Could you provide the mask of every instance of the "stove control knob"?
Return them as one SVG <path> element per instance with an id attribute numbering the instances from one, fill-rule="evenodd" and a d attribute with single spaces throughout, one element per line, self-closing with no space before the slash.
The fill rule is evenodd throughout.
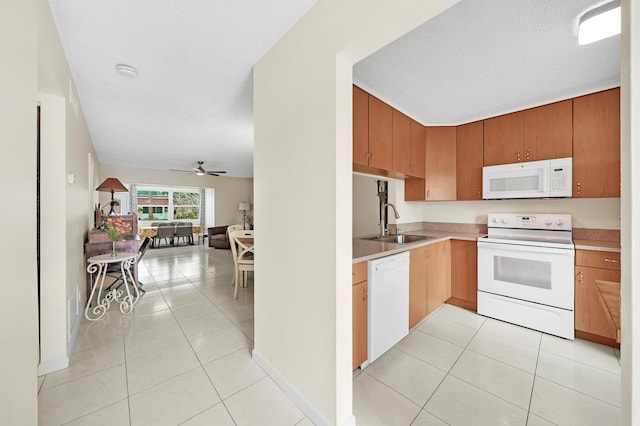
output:
<path id="1" fill-rule="evenodd" d="M 556 224 L 560 226 L 560 225 L 564 225 L 562 224 L 564 223 L 562 219 L 557 219 L 556 222 Z"/>
<path id="2" fill-rule="evenodd" d="M 546 218 L 545 221 L 545 225 L 549 226 L 553 224 L 553 222 L 550 218 Z"/>
<path id="3" fill-rule="evenodd" d="M 504 218 L 500 221 L 504 224 L 507 224 L 508 223 L 508 219 L 506 218 Z"/>
<path id="4" fill-rule="evenodd" d="M 499 220 L 496 216 L 493 220 L 494 223 L 499 223 Z"/>

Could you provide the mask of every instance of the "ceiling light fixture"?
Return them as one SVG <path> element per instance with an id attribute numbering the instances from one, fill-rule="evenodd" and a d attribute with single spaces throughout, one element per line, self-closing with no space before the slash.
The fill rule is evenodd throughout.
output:
<path id="1" fill-rule="evenodd" d="M 619 0 L 615 0 L 586 12 L 579 18 L 578 39 L 578 44 L 583 45 L 592 43 L 621 33 L 621 9 Z"/>
<path id="2" fill-rule="evenodd" d="M 138 73 L 138 70 L 134 67 L 129 65 L 123 64 L 116 64 L 116 68 L 117 72 L 123 75 L 130 77 L 137 77 Z"/>

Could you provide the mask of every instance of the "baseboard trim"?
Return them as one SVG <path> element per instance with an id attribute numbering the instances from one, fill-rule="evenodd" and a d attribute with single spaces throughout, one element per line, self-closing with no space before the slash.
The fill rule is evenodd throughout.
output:
<path id="1" fill-rule="evenodd" d="M 265 372 L 283 391 L 309 419 L 316 425 L 332 425 L 332 422 L 327 419 L 318 409 L 287 380 L 255 349 L 253 349 L 252 356 L 254 360 Z M 352 415 L 341 424 L 344 426 L 356 426 L 355 417 Z"/>
<path id="2" fill-rule="evenodd" d="M 40 362 L 37 368 L 37 375 L 40 376 L 44 375 L 69 367 L 70 361 L 68 356 L 58 358 L 42 362 Z"/>

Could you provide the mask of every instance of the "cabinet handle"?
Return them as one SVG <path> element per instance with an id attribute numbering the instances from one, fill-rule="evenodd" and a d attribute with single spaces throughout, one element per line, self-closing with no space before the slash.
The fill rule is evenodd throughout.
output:
<path id="1" fill-rule="evenodd" d="M 477 191 L 477 195 L 478 199 L 481 199 L 481 191 L 479 188 Z"/>
<path id="2" fill-rule="evenodd" d="M 352 277 L 355 277 L 356 275 L 356 273 L 354 272 L 352 272 Z"/>
<path id="3" fill-rule="evenodd" d="M 365 301 L 367 300 L 368 294 L 366 287 L 363 286 L 363 291 L 362 300 Z"/>
<path id="4" fill-rule="evenodd" d="M 427 190 L 427 198 L 431 197 L 430 196 L 430 190 Z"/>
<path id="5" fill-rule="evenodd" d="M 370 155 L 369 161 L 373 162 L 374 160 L 374 155 L 372 152 Z"/>
<path id="6" fill-rule="evenodd" d="M 520 161 L 521 159 L 521 154 L 518 150 L 517 155 L 517 161 Z"/>
<path id="7" fill-rule="evenodd" d="M 581 284 L 582 282 L 583 284 L 584 276 L 584 275 L 582 271 L 581 270 L 578 274 L 578 278 L 577 282 Z"/>
<path id="8" fill-rule="evenodd" d="M 528 149 L 526 152 L 526 160 L 529 160 L 530 158 L 530 152 Z"/>
<path id="9" fill-rule="evenodd" d="M 605 262 L 618 263 L 619 261 L 615 259 L 611 259 L 605 258 L 604 260 Z"/>
<path id="10" fill-rule="evenodd" d="M 581 184 L 579 181 L 577 184 L 577 193 L 580 193 L 581 191 Z"/>

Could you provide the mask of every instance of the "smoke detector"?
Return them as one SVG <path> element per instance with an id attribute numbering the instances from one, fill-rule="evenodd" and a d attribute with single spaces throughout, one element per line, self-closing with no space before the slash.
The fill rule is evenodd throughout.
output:
<path id="1" fill-rule="evenodd" d="M 130 77 L 137 77 L 138 73 L 138 71 L 135 67 L 125 64 L 116 64 L 116 68 L 117 72 L 123 75 Z"/>

